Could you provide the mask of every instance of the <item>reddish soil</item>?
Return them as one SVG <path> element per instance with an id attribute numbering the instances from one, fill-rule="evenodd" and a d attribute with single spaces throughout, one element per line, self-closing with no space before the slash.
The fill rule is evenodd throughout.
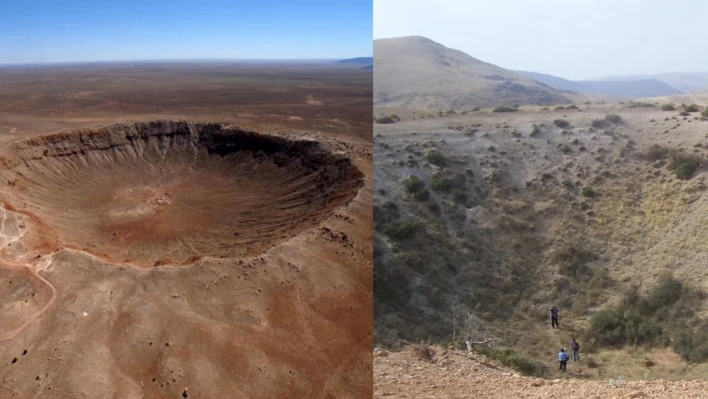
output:
<path id="1" fill-rule="evenodd" d="M 372 162 L 370 137 L 371 73 L 337 67 L 329 71 L 312 67 L 262 68 L 217 65 L 167 66 L 147 66 L 0 70 L 0 138 L 0 183 L 1 223 L 0 239 L 0 285 L 11 290 L 0 290 L 0 398 L 63 398 L 86 397 L 155 398 L 196 397 L 262 398 L 285 397 L 359 398 L 372 396 L 372 343 L 371 240 Z M 158 117 L 215 121 L 220 123 L 153 121 Z"/>

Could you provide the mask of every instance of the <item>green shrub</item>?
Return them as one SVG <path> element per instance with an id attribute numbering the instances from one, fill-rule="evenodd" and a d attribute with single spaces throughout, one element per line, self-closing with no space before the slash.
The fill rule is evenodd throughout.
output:
<path id="1" fill-rule="evenodd" d="M 592 188 L 588 187 L 583 187 L 581 190 L 581 194 L 582 196 L 590 198 L 595 196 L 596 194 L 596 193 Z"/>
<path id="2" fill-rule="evenodd" d="M 512 107 L 504 106 L 500 106 L 493 109 L 492 112 L 515 112 L 519 109 Z"/>
<path id="3" fill-rule="evenodd" d="M 435 165 L 442 167 L 446 165 L 446 158 L 437 150 L 433 149 L 426 151 L 426 160 L 432 164 Z"/>
<path id="4" fill-rule="evenodd" d="M 661 106 L 661 110 L 664 111 L 671 111 L 675 110 L 675 108 L 674 104 L 664 104 Z"/>
<path id="5" fill-rule="evenodd" d="M 567 121 L 563 119 L 557 119 L 553 121 L 553 123 L 554 125 L 560 128 L 566 128 L 570 126 L 570 123 Z"/>
<path id="6" fill-rule="evenodd" d="M 675 173 L 677 178 L 685 180 L 690 179 L 695 171 L 697 167 L 697 163 L 692 160 L 686 160 L 679 163 L 675 169 Z"/>
<path id="7" fill-rule="evenodd" d="M 619 124 L 623 122 L 623 120 L 619 115 L 615 114 L 609 114 L 605 116 L 605 120 L 614 124 Z"/>
<path id="8" fill-rule="evenodd" d="M 407 192 L 413 194 L 425 189 L 425 183 L 421 179 L 414 175 L 410 175 L 405 179 L 403 183 L 405 188 Z"/>
<path id="9" fill-rule="evenodd" d="M 702 116 L 704 117 L 708 117 L 708 107 L 706 107 L 701 113 Z M 702 117 L 701 119 L 703 119 Z"/>
<path id="10" fill-rule="evenodd" d="M 630 286 L 624 293 L 620 305 L 597 312 L 591 316 L 588 327 L 583 333 L 586 341 L 593 345 L 618 348 L 625 345 L 660 346 L 667 346 L 673 341 L 673 349 L 686 360 L 704 361 L 708 359 L 708 335 L 701 333 L 705 328 L 694 331 L 685 328 L 695 316 L 695 311 L 704 297 L 702 292 L 687 286 L 669 274 L 662 275 L 657 284 L 646 295 L 640 295 L 637 285 Z"/>
<path id="11" fill-rule="evenodd" d="M 684 107 L 684 111 L 689 112 L 698 112 L 699 110 L 699 106 L 695 104 L 689 104 L 691 105 L 687 105 Z"/>
<path id="12" fill-rule="evenodd" d="M 422 223 L 416 220 L 412 219 L 405 219 L 403 220 L 397 220 L 390 223 L 385 226 L 383 232 L 388 236 L 394 239 L 406 239 L 414 237 L 423 227 Z"/>
<path id="13" fill-rule="evenodd" d="M 520 355 L 514 350 L 509 348 L 497 349 L 489 349 L 481 347 L 482 348 L 475 348 L 475 351 L 491 359 L 497 360 L 501 363 L 518 371 L 525 375 L 533 375 L 537 370 L 537 365 L 531 360 Z"/>
<path id="14" fill-rule="evenodd" d="M 580 109 L 574 104 L 572 104 L 568 106 L 565 108 L 570 110 L 572 109 L 575 110 Z"/>

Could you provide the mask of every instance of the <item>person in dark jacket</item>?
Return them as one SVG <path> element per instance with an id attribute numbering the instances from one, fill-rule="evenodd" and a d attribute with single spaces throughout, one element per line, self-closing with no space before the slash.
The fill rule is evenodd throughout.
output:
<path id="1" fill-rule="evenodd" d="M 579 360 L 579 353 L 580 347 L 579 343 L 577 343 L 575 338 L 573 338 L 571 343 L 570 345 L 572 350 L 573 360 L 574 362 L 578 362 Z"/>
<path id="2" fill-rule="evenodd" d="M 555 304 L 550 308 L 552 327 L 553 328 L 559 328 L 558 320 L 558 316 L 559 312 L 558 309 Z"/>
<path id="3" fill-rule="evenodd" d="M 564 348 L 562 348 L 559 353 L 558 357 L 559 361 L 559 371 L 565 372 L 566 370 L 568 358 L 568 354 Z"/>

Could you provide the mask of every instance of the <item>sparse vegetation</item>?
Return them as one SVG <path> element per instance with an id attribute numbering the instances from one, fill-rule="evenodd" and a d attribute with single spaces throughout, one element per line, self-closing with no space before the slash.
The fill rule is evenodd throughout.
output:
<path id="1" fill-rule="evenodd" d="M 591 126 L 596 129 L 602 129 L 610 126 L 610 124 L 607 120 L 603 119 L 596 119 L 591 122 Z"/>
<path id="2" fill-rule="evenodd" d="M 530 137 L 534 137 L 541 133 L 541 131 L 539 127 L 535 124 L 534 124 L 531 131 L 530 136 Z"/>
<path id="3" fill-rule="evenodd" d="M 401 120 L 396 114 L 393 114 L 389 115 L 383 115 L 375 120 L 377 124 L 392 124 L 397 122 Z"/>
<path id="4" fill-rule="evenodd" d="M 698 112 L 699 110 L 699 106 L 695 104 L 689 104 L 691 105 L 687 105 L 684 107 L 684 111 L 689 112 Z"/>
<path id="5" fill-rule="evenodd" d="M 435 149 L 431 149 L 426 152 L 426 160 L 432 164 L 437 166 L 444 167 L 446 164 L 446 159 L 441 152 Z"/>
<path id="6" fill-rule="evenodd" d="M 654 104 L 646 102 L 641 102 L 631 101 L 624 106 L 627 108 L 647 108 L 654 107 Z"/>
<path id="7" fill-rule="evenodd" d="M 564 129 L 569 127 L 570 125 L 570 124 L 567 120 L 561 119 L 557 119 L 553 121 L 553 124 L 558 127 Z"/>
<path id="8" fill-rule="evenodd" d="M 609 114 L 605 116 L 605 120 L 614 124 L 619 124 L 623 123 L 623 120 L 619 115 L 615 114 Z"/>
<path id="9" fill-rule="evenodd" d="M 492 112 L 514 112 L 518 111 L 518 109 L 513 107 L 504 106 L 500 106 L 493 109 Z"/>
<path id="10" fill-rule="evenodd" d="M 591 198 L 596 196 L 596 192 L 590 187 L 583 187 L 581 190 L 581 195 L 588 198 Z"/>
<path id="11" fill-rule="evenodd" d="M 491 349 L 480 347 L 475 349 L 475 351 L 491 359 L 497 360 L 506 366 L 510 367 L 528 376 L 534 375 L 537 371 L 538 367 L 533 361 L 520 355 L 514 350 L 509 348 L 495 349 Z"/>
<path id="12" fill-rule="evenodd" d="M 661 110 L 664 111 L 674 111 L 675 109 L 675 108 L 674 104 L 668 103 L 670 104 L 664 104 L 661 106 Z"/>
<path id="13" fill-rule="evenodd" d="M 413 175 L 409 175 L 404 181 L 404 185 L 408 193 L 415 193 L 424 189 L 425 188 L 425 184 L 421 179 Z"/>
<path id="14" fill-rule="evenodd" d="M 393 239 L 397 239 L 399 240 L 413 238 L 416 234 L 419 231 L 423 228 L 423 224 L 417 220 L 411 219 L 406 219 L 402 220 L 398 220 L 391 222 L 384 227 L 383 232 L 388 236 Z"/>
<path id="15" fill-rule="evenodd" d="M 597 312 L 591 316 L 588 327 L 583 334 L 588 346 L 621 348 L 626 345 L 651 347 L 655 346 L 664 347 L 672 344 L 674 350 L 686 360 L 695 361 L 708 361 L 708 335 L 699 328 L 690 328 L 690 326 L 697 326 L 701 323 L 696 317 L 695 310 L 705 296 L 702 292 L 686 285 L 669 274 L 662 275 L 657 284 L 646 295 L 640 295 L 638 286 L 632 285 L 624 293 L 620 304 Z"/>
<path id="16" fill-rule="evenodd" d="M 679 163 L 675 169 L 675 173 L 678 178 L 684 180 L 690 179 L 693 175 L 697 167 L 697 163 L 692 160 L 684 160 Z"/>

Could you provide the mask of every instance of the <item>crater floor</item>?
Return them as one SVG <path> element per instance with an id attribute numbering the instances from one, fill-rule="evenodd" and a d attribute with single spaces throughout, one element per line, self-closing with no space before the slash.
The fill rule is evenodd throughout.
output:
<path id="1" fill-rule="evenodd" d="M 317 224 L 332 214 L 333 210 L 352 199 L 362 184 L 362 174 L 347 158 L 332 153 L 315 141 L 290 139 L 246 131 L 221 124 L 156 121 L 158 122 L 114 125 L 96 130 L 86 130 L 29 139 L 12 145 L 9 166 L 1 173 L 11 186 L 12 206 L 35 213 L 50 226 L 64 246 L 92 253 L 111 261 L 147 266 L 192 262 L 203 257 L 249 257 L 257 255 L 303 230 Z"/>

